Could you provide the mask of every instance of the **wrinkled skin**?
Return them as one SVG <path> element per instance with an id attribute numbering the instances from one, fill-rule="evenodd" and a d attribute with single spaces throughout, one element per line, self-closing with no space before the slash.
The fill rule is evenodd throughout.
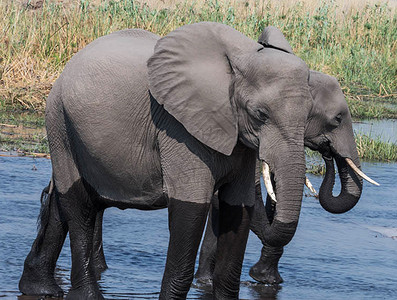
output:
<path id="1" fill-rule="evenodd" d="M 360 165 L 353 134 L 351 117 L 341 89 L 335 78 L 319 72 L 310 71 L 309 83 L 313 97 L 313 106 L 308 118 L 305 134 L 305 146 L 322 154 L 326 163 L 326 174 L 320 189 L 320 202 L 325 209 L 333 213 L 340 213 L 352 208 L 358 202 L 362 189 L 362 181 L 350 170 L 345 171 L 346 167 L 341 158 L 347 157 L 352 159 L 356 165 Z M 259 282 L 273 284 L 280 284 L 283 280 L 278 271 L 278 262 L 283 252 L 283 247 L 273 246 L 267 243 L 263 233 L 263 228 L 274 219 L 274 207 L 271 200 L 268 196 L 265 205 L 263 204 L 260 180 L 260 171 L 258 163 L 256 181 L 256 200 L 250 228 L 260 239 L 263 244 L 260 260 L 250 269 L 250 276 Z M 200 255 L 199 268 L 195 276 L 200 283 L 211 284 L 213 267 L 215 263 L 215 257 L 214 250 L 216 241 L 217 229 L 213 224 L 217 224 L 217 207 L 213 206 L 212 212 Z M 338 163 L 339 171 L 343 189 L 339 197 L 327 198 L 332 192 L 335 174 L 333 167 L 333 159 Z"/>
<path id="2" fill-rule="evenodd" d="M 319 199 L 323 208 L 332 213 L 343 213 L 353 208 L 360 198 L 362 190 L 362 181 L 346 164 L 343 158 L 350 158 L 360 168 L 360 164 L 353 133 L 351 116 L 342 91 L 336 79 L 332 77 L 315 71 L 311 71 L 309 81 L 311 93 L 313 97 L 313 105 L 307 121 L 304 140 L 305 146 L 323 155 L 326 166 L 326 174 L 320 188 Z M 263 246 L 260 259 L 250 270 L 251 277 L 260 282 L 267 283 L 279 283 L 283 281 L 278 271 L 278 262 L 283 252 L 283 247 L 269 244 L 263 236 L 263 229 L 274 217 L 274 208 L 268 196 L 266 200 L 266 206 L 263 205 L 259 176 L 259 172 L 257 170 L 256 183 L 256 199 L 253 219 L 251 223 L 251 230 L 261 239 Z M 265 29 L 259 38 L 258 42 L 264 45 L 274 44 L 278 48 L 291 53 L 292 49 L 286 45 L 285 41 L 279 33 Z M 342 187 L 341 193 L 335 198 L 332 193 L 335 177 L 334 165 L 333 160 L 337 164 Z M 200 269 L 196 276 L 201 278 Z"/>
<path id="3" fill-rule="evenodd" d="M 274 219 L 265 229 L 266 242 L 276 245 L 283 245 L 291 239 L 296 229 L 301 205 L 305 169 L 304 150 L 304 137 L 306 122 L 312 103 L 308 79 L 309 71 L 305 63 L 297 57 L 272 45 L 262 46 L 226 25 L 211 23 L 199 23 L 179 28 L 160 40 L 156 35 L 142 30 L 124 30 L 98 39 L 74 56 L 54 85 L 47 101 L 46 120 L 53 170 L 54 187 L 44 205 L 39 233 L 27 258 L 19 287 L 23 294 L 54 295 L 61 293 L 53 278 L 53 268 L 68 230 L 70 236 L 72 257 L 71 288 L 66 299 L 103 299 L 96 280 L 99 271 L 93 236 L 100 226 L 97 215 L 109 206 L 149 210 L 168 207 L 170 237 L 166 265 L 159 299 L 185 298 L 193 278 L 195 259 L 213 194 L 218 189 L 219 205 L 219 219 L 215 268 L 213 275 L 213 294 L 216 299 L 238 299 L 239 278 L 255 200 L 255 166 L 257 158 L 267 163 L 272 171 L 278 202 Z"/>

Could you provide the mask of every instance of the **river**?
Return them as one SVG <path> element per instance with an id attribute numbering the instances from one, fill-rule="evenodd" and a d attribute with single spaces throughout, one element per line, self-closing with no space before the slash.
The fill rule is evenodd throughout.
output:
<path id="1" fill-rule="evenodd" d="M 241 277 L 241 299 L 276 299 L 280 300 L 297 299 L 361 299 L 396 299 L 397 274 L 396 270 L 397 262 L 397 164 L 371 163 L 363 163 L 363 170 L 371 177 L 381 183 L 381 188 L 365 183 L 362 198 L 355 208 L 343 215 L 333 215 L 326 212 L 321 208 L 317 200 L 311 197 L 304 197 L 302 211 L 297 233 L 293 240 L 286 248 L 280 263 L 280 272 L 285 281 L 278 289 L 264 285 L 255 283 L 248 275 L 249 268 L 259 259 L 261 244 L 254 234 L 250 234 Z M 127 210 L 123 211 L 111 208 L 106 211 L 104 219 L 104 249 L 109 268 L 104 274 L 100 282 L 106 298 L 111 299 L 154 299 L 158 297 L 165 261 L 168 238 L 167 219 L 167 210 L 151 211 Z M 44 159 L 0 157 L 0 299 L 16 299 L 19 294 L 18 281 L 22 271 L 24 260 L 36 235 L 36 220 L 40 206 L 39 198 L 42 189 L 48 182 L 51 172 L 51 160 Z M 69 243 L 67 239 L 58 264 L 56 277 L 65 290 L 69 289 L 70 257 Z M 192 287 L 188 299 L 210 299 L 205 291 Z M 308 175 L 318 190 L 321 181 L 321 177 Z"/>

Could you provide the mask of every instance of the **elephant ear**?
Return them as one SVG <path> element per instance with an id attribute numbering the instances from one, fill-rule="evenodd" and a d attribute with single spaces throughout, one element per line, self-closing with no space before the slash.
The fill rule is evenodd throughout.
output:
<path id="1" fill-rule="evenodd" d="M 153 56 L 148 61 L 149 86 L 151 94 L 173 116 L 185 127 L 187 131 L 200 141 L 213 149 L 226 155 L 231 155 L 238 138 L 237 119 L 231 104 L 231 87 L 233 75 L 233 60 L 249 51 L 253 52 L 263 47 L 259 44 L 230 27 L 222 24 L 209 22 L 204 22 L 180 27 L 158 41 L 155 47 Z"/>
<path id="2" fill-rule="evenodd" d="M 259 43 L 266 47 L 270 47 L 278 49 L 284 51 L 288 53 L 294 54 L 292 49 L 288 42 L 281 31 L 277 28 L 273 26 L 267 26 L 263 31 L 258 40 L 258 44 Z"/>

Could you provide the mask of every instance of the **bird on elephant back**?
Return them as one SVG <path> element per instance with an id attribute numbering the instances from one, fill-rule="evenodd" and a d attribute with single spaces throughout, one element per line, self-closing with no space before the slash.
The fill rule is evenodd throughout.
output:
<path id="1" fill-rule="evenodd" d="M 77 53 L 68 63 L 47 98 L 46 121 L 53 171 L 51 183 L 43 192 L 39 231 L 25 262 L 19 286 L 21 292 L 30 295 L 62 295 L 63 291 L 54 280 L 54 268 L 67 233 L 70 237 L 72 258 L 71 287 L 66 299 L 104 299 L 96 280 L 106 266 L 102 248 L 102 220 L 104 208 L 112 207 L 150 210 L 168 207 L 170 239 L 160 295 L 160 299 L 186 298 L 194 276 L 194 263 L 213 196 L 217 190 L 219 217 L 217 221 L 216 263 L 211 271 L 214 299 L 238 299 L 241 268 L 250 226 L 270 246 L 279 248 L 287 244 L 294 235 L 298 221 L 305 179 L 304 145 L 320 152 L 326 161 L 327 172 L 320 191 L 320 202 L 326 210 L 336 213 L 347 211 L 358 201 L 362 188 L 361 172 L 353 135 L 350 115 L 338 83 L 334 78 L 309 70 L 306 64 L 294 54 L 280 31 L 273 27 L 265 29 L 262 43 L 255 42 L 227 25 L 209 22 L 182 26 L 162 38 L 143 30 L 124 30 L 99 38 Z M 259 200 L 257 158 L 264 167 L 271 209 L 256 207 Z M 341 196 L 332 197 L 335 159 L 342 182 Z"/>

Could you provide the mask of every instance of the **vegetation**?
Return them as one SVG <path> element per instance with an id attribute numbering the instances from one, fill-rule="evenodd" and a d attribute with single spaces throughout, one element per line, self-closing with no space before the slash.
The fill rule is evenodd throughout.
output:
<path id="1" fill-rule="evenodd" d="M 392 162 L 397 162 L 397 143 L 387 142 L 383 141 L 380 136 L 373 136 L 361 133 L 356 133 L 355 136 L 356 143 L 359 156 L 361 161 L 369 161 Z M 306 164 L 307 172 L 316 175 L 325 175 L 325 166 L 318 152 L 313 151 L 307 148 L 306 149 Z"/>
<path id="2" fill-rule="evenodd" d="M 356 143 L 358 152 L 360 157 L 364 160 L 376 161 L 397 162 L 397 144 L 395 143 L 386 142 L 382 141 L 381 137 L 377 136 L 373 137 L 374 136 L 358 133 L 356 136 Z"/>
<path id="3" fill-rule="evenodd" d="M 43 128 L 27 128 L 22 126 L 12 125 L 7 124 L 7 128 L 4 128 L 6 124 L 0 124 L 0 151 L 5 152 L 15 152 L 19 155 L 27 155 L 44 156 L 40 154 L 45 154 L 44 157 L 49 152 L 48 143 L 45 131 Z"/>
<path id="4" fill-rule="evenodd" d="M 46 98 L 53 83 L 59 75 L 67 61 L 79 50 L 98 37 L 125 28 L 141 28 L 163 35 L 182 25 L 202 21 L 213 21 L 227 24 L 256 40 L 266 26 L 273 25 L 279 27 L 288 39 L 294 51 L 312 68 L 337 77 L 347 98 L 353 118 L 397 118 L 397 25 L 396 4 L 375 3 L 362 5 L 362 1 L 355 3 L 338 0 L 308 0 L 294 1 L 272 0 L 223 0 L 198 0 L 191 2 L 183 2 L 176 0 L 144 0 L 140 2 L 131 0 L 107 1 L 93 0 L 65 1 L 47 0 L 41 6 L 39 1 L 19 1 L 3 0 L 0 5 L 0 123 L 39 127 L 43 127 L 43 112 Z M 0 144 L 7 140 L 0 134 Z"/>
<path id="5" fill-rule="evenodd" d="M 0 108 L 42 109 L 51 86 L 62 70 L 65 64 L 77 51 L 96 38 L 120 29 L 129 28 L 142 28 L 163 35 L 184 24 L 202 21 L 215 21 L 230 25 L 256 40 L 265 26 L 272 25 L 279 27 L 287 37 L 297 55 L 303 59 L 314 69 L 326 72 L 337 77 L 348 96 L 354 96 L 356 101 L 350 101 L 353 112 L 357 112 L 357 116 L 383 117 L 382 109 L 371 109 L 369 113 L 362 114 L 363 101 L 369 97 L 372 101 L 381 99 L 386 103 L 396 103 L 397 87 L 397 18 L 394 7 L 383 4 L 348 6 L 342 2 L 328 0 L 295 2 L 291 4 L 281 1 L 235 1 L 230 2 L 213 0 L 181 3 L 162 8 L 155 4 L 150 5 L 130 0 L 90 2 L 86 0 L 80 0 L 77 4 L 46 0 L 40 9 L 28 9 L 16 1 L 5 1 L 0 6 L 0 26 L 2 30 L 0 38 L 0 75 L 1 79 Z M 388 108 L 386 117 L 397 116 L 396 109 Z"/>

